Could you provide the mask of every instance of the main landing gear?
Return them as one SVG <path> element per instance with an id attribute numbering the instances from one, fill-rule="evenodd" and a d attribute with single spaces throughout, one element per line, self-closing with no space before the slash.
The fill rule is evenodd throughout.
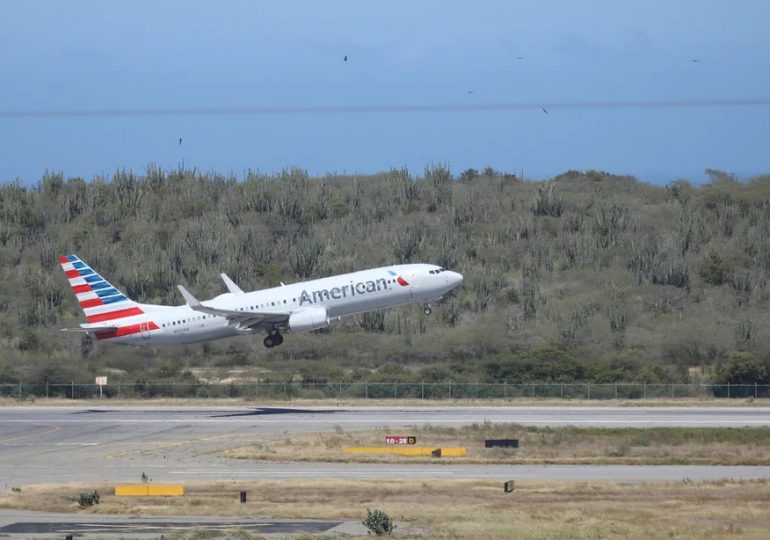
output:
<path id="1" fill-rule="evenodd" d="M 271 348 L 281 345 L 283 342 L 283 337 L 278 330 L 272 330 L 267 337 L 263 340 L 264 347 Z"/>
<path id="2" fill-rule="evenodd" d="M 431 315 L 432 311 L 429 303 L 424 303 L 423 307 L 423 311 L 426 316 L 427 316 Z"/>

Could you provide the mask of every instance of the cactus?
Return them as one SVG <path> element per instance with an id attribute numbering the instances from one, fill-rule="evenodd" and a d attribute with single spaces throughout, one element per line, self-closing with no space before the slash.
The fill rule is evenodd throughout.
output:
<path id="1" fill-rule="evenodd" d="M 555 194 L 555 187 L 553 182 L 544 182 L 542 186 L 538 187 L 537 193 L 532 210 L 535 216 L 544 216 L 557 217 L 561 216 L 563 208 L 563 200 Z"/>

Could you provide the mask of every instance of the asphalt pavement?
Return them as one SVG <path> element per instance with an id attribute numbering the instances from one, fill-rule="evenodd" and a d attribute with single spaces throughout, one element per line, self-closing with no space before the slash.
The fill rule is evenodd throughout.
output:
<path id="1" fill-rule="evenodd" d="M 139 482 L 143 473 L 156 482 L 184 483 L 204 480 L 300 478 L 484 478 L 571 481 L 611 480 L 633 482 L 719 479 L 724 478 L 770 478 L 770 467 L 527 465 L 475 465 L 436 463 L 414 464 L 347 464 L 296 462 L 282 463 L 233 460 L 219 457 L 219 449 L 263 442 L 268 437 L 340 429 L 348 431 L 387 427 L 391 429 L 430 425 L 460 425 L 486 422 L 506 422 L 527 425 L 633 427 L 670 426 L 770 426 L 770 408 L 730 407 L 417 407 L 75 407 L 11 406 L 0 408 L 0 475 L 2 491 L 35 483 L 108 482 Z"/>

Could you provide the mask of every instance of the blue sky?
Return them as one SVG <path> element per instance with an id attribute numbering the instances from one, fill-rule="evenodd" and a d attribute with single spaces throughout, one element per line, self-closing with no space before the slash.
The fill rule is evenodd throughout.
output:
<path id="1" fill-rule="evenodd" d="M 395 1 L 165 2 L 42 1 L 0 0 L 0 111 L 228 107 L 412 105 L 523 102 L 770 98 L 770 3 L 765 0 L 720 1 L 708 0 Z M 271 173 L 293 165 L 308 169 L 312 174 L 374 172 L 405 166 L 417 174 L 429 163 L 448 163 L 456 174 L 469 167 L 521 172 L 530 178 L 546 178 L 571 169 L 600 169 L 663 184 L 678 177 L 702 182 L 706 167 L 726 170 L 744 178 L 770 171 L 770 106 L 697 108 L 528 110 L 215 116 L 0 118 L 0 182 L 36 183 L 47 168 L 87 179 L 125 167 L 141 171 L 150 163 L 171 169 L 178 165 L 239 175 L 249 168 Z"/>

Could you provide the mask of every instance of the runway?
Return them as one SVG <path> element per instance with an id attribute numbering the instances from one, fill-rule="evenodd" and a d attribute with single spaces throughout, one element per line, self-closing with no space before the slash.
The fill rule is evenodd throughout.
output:
<path id="1" fill-rule="evenodd" d="M 322 534 L 335 533 L 334 529 L 345 523 L 341 521 L 307 520 L 286 520 L 238 518 L 212 518 L 183 516 L 177 517 L 157 517 L 129 518 L 125 516 L 61 514 L 44 514 L 36 512 L 0 511 L 0 536 L 45 537 L 61 538 L 66 535 L 95 537 L 156 538 L 163 534 L 191 534 L 201 529 L 222 533 L 238 530 L 254 534 L 277 536 L 301 534 Z"/>
<path id="2" fill-rule="evenodd" d="M 203 529 L 216 535 L 238 530 L 262 536 L 284 538 L 288 535 L 329 534 L 342 533 L 351 531 L 365 534 L 366 530 L 355 522 L 316 520 L 280 520 L 255 518 L 168 516 L 156 517 L 149 516 L 139 517 L 135 516 L 95 514 L 89 515 L 34 512 L 12 510 L 0 510 L 0 537 L 39 538 L 62 538 L 66 535 L 107 538 L 157 538 L 161 535 L 189 535 Z"/>
<path id="3" fill-rule="evenodd" d="M 288 478 L 452 478 L 457 479 L 512 478 L 548 481 L 612 480 L 629 482 L 721 479 L 770 478 L 770 467 L 638 466 L 461 465 L 437 464 L 387 464 L 281 463 L 232 460 L 219 457 L 220 449 L 259 443 L 270 437 L 339 429 L 344 431 L 430 425 L 459 425 L 485 422 L 559 426 L 567 425 L 620 427 L 689 426 L 770 426 L 770 408 L 732 407 L 319 407 L 288 408 L 270 407 L 0 407 L 0 470 L 4 489 L 38 483 L 103 482 L 138 482 L 143 472 L 157 482 L 190 482 L 206 480 Z"/>

